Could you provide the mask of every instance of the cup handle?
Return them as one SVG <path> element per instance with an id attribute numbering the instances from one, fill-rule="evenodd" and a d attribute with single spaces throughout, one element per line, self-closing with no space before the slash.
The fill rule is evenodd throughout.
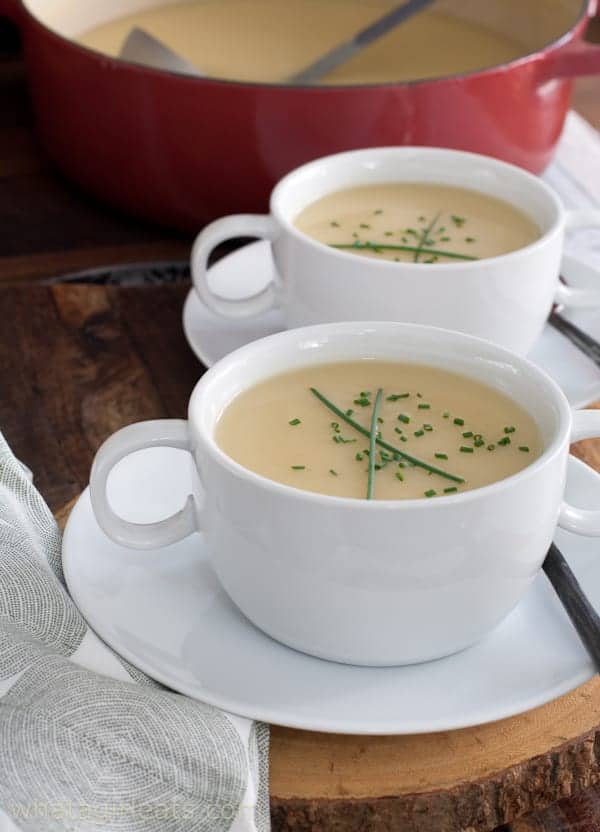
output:
<path id="1" fill-rule="evenodd" d="M 93 463 L 90 478 L 90 493 L 92 506 L 97 522 L 106 535 L 119 545 L 136 549 L 161 548 L 186 537 L 198 529 L 196 509 L 193 496 L 189 495 L 182 509 L 164 520 L 143 524 L 130 522 L 117 515 L 110 506 L 107 495 L 107 480 L 112 469 L 121 459 L 136 451 L 151 447 L 170 447 L 190 451 L 190 442 L 186 420 L 164 419 L 136 423 L 123 428 L 106 440 L 98 451 Z"/>
<path id="2" fill-rule="evenodd" d="M 555 303 L 569 307 L 577 308 L 596 307 L 600 306 L 600 289 L 579 289 L 570 287 L 561 283 L 557 288 L 554 299 Z M 580 210 L 567 212 L 566 225 L 566 232 L 587 228 L 600 228 L 600 210 L 591 209 Z M 569 255 L 564 254 L 562 259 L 561 274 L 568 280 L 570 276 L 576 279 L 580 274 L 600 280 L 600 271 L 584 263 Z"/>
<path id="3" fill-rule="evenodd" d="M 588 510 L 578 508 L 565 501 L 561 505 L 558 522 L 559 526 L 571 532 L 587 536 L 600 537 L 600 510 Z M 571 443 L 583 439 L 600 437 L 600 410 L 583 410 L 573 412 L 573 425 L 571 435 Z"/>
<path id="4" fill-rule="evenodd" d="M 259 237 L 273 241 L 278 234 L 278 228 L 274 220 L 268 215 L 247 215 L 241 214 L 226 217 L 216 220 L 204 228 L 197 237 L 193 245 L 191 257 L 191 270 L 194 287 L 203 303 L 213 312 L 228 318 L 243 318 L 261 314 L 274 306 L 276 301 L 274 283 L 270 282 L 264 289 L 254 295 L 236 300 L 223 298 L 213 293 L 208 285 L 208 258 L 215 247 L 226 240 L 238 237 Z"/>

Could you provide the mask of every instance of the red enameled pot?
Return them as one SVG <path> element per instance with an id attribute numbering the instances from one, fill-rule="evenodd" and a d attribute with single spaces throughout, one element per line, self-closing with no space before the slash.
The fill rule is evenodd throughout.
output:
<path id="1" fill-rule="evenodd" d="M 466 75 L 430 80 L 366 86 L 297 88 L 281 85 L 254 84 L 185 77 L 112 59 L 74 43 L 43 22 L 50 0 L 0 0 L 0 13 L 12 17 L 21 29 L 39 135 L 48 153 L 66 175 L 117 207 L 171 226 L 193 230 L 214 217 L 232 212 L 265 210 L 270 187 L 287 171 L 313 158 L 343 150 L 371 146 L 410 144 L 444 146 L 490 154 L 539 173 L 550 160 L 561 131 L 575 76 L 600 73 L 600 47 L 584 42 L 583 35 L 590 15 L 596 12 L 597 0 L 573 0 L 573 25 L 545 48 L 504 65 Z"/>

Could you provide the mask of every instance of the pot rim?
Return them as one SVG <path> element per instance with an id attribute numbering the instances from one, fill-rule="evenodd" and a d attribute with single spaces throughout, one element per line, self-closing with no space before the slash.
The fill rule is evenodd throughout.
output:
<path id="1" fill-rule="evenodd" d="M 105 54 L 97 50 L 77 42 L 49 26 L 30 10 L 27 0 L 19 0 L 27 16 L 38 26 L 50 35 L 77 50 L 99 59 L 113 70 L 117 68 L 131 70 L 160 77 L 172 77 L 188 83 L 221 85 L 258 90 L 280 90 L 306 92 L 355 92 L 363 90 L 409 88 L 488 76 L 497 72 L 515 69 L 560 48 L 578 36 L 580 28 L 589 17 L 588 11 L 595 0 L 580 0 L 580 9 L 572 26 L 558 37 L 533 52 L 529 52 L 512 60 L 469 72 L 403 81 L 393 81 L 381 83 L 296 85 L 287 83 L 243 81 L 214 77 L 198 77 L 175 71 L 155 68 Z"/>

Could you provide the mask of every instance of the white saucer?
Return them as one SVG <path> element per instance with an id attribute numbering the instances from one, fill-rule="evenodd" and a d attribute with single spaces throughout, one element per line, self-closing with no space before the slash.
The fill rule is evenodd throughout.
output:
<path id="1" fill-rule="evenodd" d="M 241 715 L 281 725 L 313 730 L 359 734 L 395 734 L 440 731 L 493 721 L 531 709 L 565 693 L 592 677 L 593 666 L 545 576 L 541 574 L 517 609 L 483 642 L 455 656 L 422 665 L 399 668 L 360 668 L 320 660 L 285 647 L 268 637 L 247 621 L 219 587 L 199 534 L 163 550 L 143 552 L 124 549 L 109 541 L 97 526 L 86 489 L 70 515 L 63 541 L 63 565 L 70 593 L 92 628 L 121 655 L 151 676 L 178 691 Z M 138 523 L 163 517 L 180 507 L 190 488 L 190 463 L 184 452 L 151 448 L 124 459 L 110 476 L 109 497 L 119 513 Z M 597 541 L 558 531 L 556 539 L 592 602 L 600 608 L 600 561 Z M 578 460 L 570 460 L 568 495 L 575 504 L 590 508 L 600 505 L 600 477 Z"/>
<path id="2" fill-rule="evenodd" d="M 214 314 L 203 305 L 195 292 L 191 290 L 185 302 L 183 313 L 183 328 L 191 348 L 204 365 L 209 367 L 225 355 L 249 342 L 284 329 L 282 314 L 277 309 L 260 316 L 240 320 L 228 319 Z M 600 370 L 561 334 L 547 325 L 529 357 L 557 381 L 574 407 L 584 406 L 600 398 Z M 239 298 L 255 293 L 264 287 L 273 276 L 274 266 L 268 242 L 260 241 L 245 246 L 219 261 L 210 271 L 210 282 L 215 291 L 226 298 Z M 600 310 L 574 310 L 564 315 L 600 341 Z M 576 270 L 569 277 L 569 286 L 593 288 L 597 285 L 587 273 Z"/>

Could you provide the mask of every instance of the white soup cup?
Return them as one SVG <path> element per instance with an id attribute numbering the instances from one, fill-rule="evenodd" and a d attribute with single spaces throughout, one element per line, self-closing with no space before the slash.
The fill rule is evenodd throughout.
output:
<path id="1" fill-rule="evenodd" d="M 394 147 L 352 151 L 325 157 L 301 166 L 284 177 L 272 191 L 269 215 L 235 215 L 215 220 L 198 235 L 193 248 L 191 264 L 194 287 L 207 308 L 226 317 L 239 318 L 260 314 L 275 306 L 281 308 L 287 328 L 334 321 L 391 320 L 440 326 L 489 339 L 520 354 L 526 354 L 540 335 L 553 303 L 569 306 L 600 306 L 600 290 L 575 290 L 559 283 L 565 232 L 586 227 L 600 227 L 600 210 L 565 211 L 557 194 L 540 179 L 522 169 L 483 155 L 438 148 Z M 472 189 L 509 202 L 529 216 L 540 227 L 540 235 L 532 244 L 503 255 L 470 262 L 436 263 L 400 263 L 363 257 L 319 243 L 296 228 L 293 219 L 309 204 L 331 192 L 350 187 L 395 182 L 427 182 Z M 276 268 L 276 279 L 257 295 L 237 300 L 226 299 L 215 294 L 209 283 L 208 259 L 215 246 L 231 238 L 249 236 L 270 239 Z"/>
<path id="2" fill-rule="evenodd" d="M 462 334 L 417 325 L 349 322 L 288 331 L 248 344 L 215 364 L 199 381 L 190 398 L 188 420 L 162 420 L 138 423 L 119 430 L 98 451 L 91 473 L 91 500 L 98 523 L 108 536 L 123 546 L 145 549 L 166 546 L 199 530 L 204 534 L 218 579 L 236 605 L 257 627 L 289 646 L 326 659 L 365 665 L 392 665 L 425 661 L 453 653 L 479 640 L 515 607 L 539 571 L 557 525 L 584 535 L 600 535 L 600 511 L 583 510 L 563 502 L 569 442 L 600 434 L 600 411 L 572 411 L 561 389 L 534 364 L 486 341 Z M 325 496 L 274 482 L 241 466 L 220 449 L 215 440 L 215 427 L 222 412 L 241 391 L 278 373 L 328 362 L 374 359 L 425 364 L 446 369 L 483 382 L 510 396 L 530 413 L 542 434 L 543 453 L 522 471 L 494 484 L 451 496 L 393 501 L 373 501 Z M 177 515 L 148 525 L 133 524 L 116 515 L 108 503 L 106 490 L 108 474 L 119 460 L 138 449 L 163 445 L 190 451 L 197 485 Z"/>

